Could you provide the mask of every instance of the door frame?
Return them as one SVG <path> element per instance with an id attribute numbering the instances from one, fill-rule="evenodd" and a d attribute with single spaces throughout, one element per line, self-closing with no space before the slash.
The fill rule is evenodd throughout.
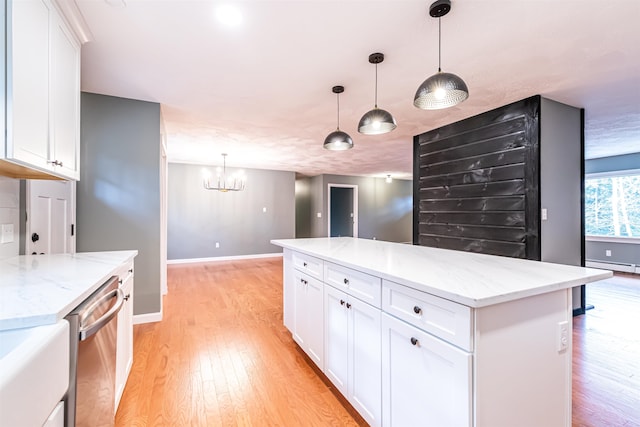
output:
<path id="1" fill-rule="evenodd" d="M 331 238 L 331 189 L 336 187 L 341 188 L 353 188 L 353 207 L 352 211 L 354 216 L 353 219 L 353 237 L 356 238 L 358 237 L 358 185 L 346 184 L 335 184 L 329 183 L 327 189 L 327 236 Z"/>

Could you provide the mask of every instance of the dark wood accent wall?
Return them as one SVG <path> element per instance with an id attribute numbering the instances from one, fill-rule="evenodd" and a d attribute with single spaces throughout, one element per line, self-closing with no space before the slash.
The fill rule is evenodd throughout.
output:
<path id="1" fill-rule="evenodd" d="M 414 244 L 448 249 L 461 250 L 536 260 L 540 260 L 540 212 L 539 175 L 540 96 L 535 96 L 414 137 Z"/>

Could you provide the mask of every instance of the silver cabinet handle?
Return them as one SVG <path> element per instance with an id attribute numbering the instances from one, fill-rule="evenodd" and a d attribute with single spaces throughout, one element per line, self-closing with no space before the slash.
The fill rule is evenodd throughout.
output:
<path id="1" fill-rule="evenodd" d="M 63 162 L 56 160 L 53 161 L 49 161 L 47 162 L 55 166 L 59 166 L 61 167 L 63 166 Z"/>
<path id="2" fill-rule="evenodd" d="M 416 346 L 417 344 L 418 346 L 419 342 L 417 338 L 413 337 L 411 337 L 410 341 L 412 345 Z"/>

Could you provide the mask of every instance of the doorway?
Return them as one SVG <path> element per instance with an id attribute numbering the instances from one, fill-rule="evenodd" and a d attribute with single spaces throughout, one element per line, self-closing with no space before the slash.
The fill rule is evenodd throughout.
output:
<path id="1" fill-rule="evenodd" d="M 358 237 L 358 189 L 357 185 L 336 184 L 328 184 L 328 237 Z"/>
<path id="2" fill-rule="evenodd" d="M 41 180 L 26 180 L 26 195 L 25 254 L 42 254 L 75 253 L 75 233 L 74 226 L 75 220 L 74 216 L 75 208 L 75 182 L 71 181 Z"/>

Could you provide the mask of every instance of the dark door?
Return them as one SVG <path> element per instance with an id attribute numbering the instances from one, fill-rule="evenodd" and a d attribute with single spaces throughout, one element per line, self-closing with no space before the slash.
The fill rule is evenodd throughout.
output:
<path id="1" fill-rule="evenodd" d="M 347 187 L 330 187 L 330 237 L 353 237 L 353 230 L 354 220 L 353 216 L 354 196 L 354 189 Z"/>

